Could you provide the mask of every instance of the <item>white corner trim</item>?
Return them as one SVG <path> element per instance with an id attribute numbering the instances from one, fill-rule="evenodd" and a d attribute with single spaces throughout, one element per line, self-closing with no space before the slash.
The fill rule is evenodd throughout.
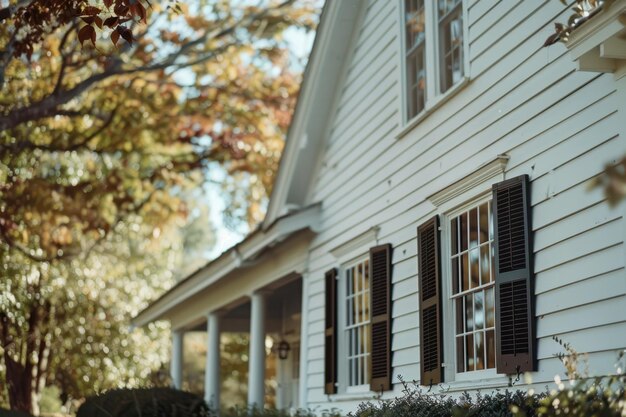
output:
<path id="1" fill-rule="evenodd" d="M 369 250 L 369 247 L 376 245 L 378 240 L 378 233 L 380 228 L 376 226 L 371 228 L 352 239 L 330 250 L 330 253 L 338 260 L 342 262 L 356 256 L 362 252 L 364 247 Z"/>
<path id="2" fill-rule="evenodd" d="M 495 159 L 481 166 L 476 170 L 462 179 L 458 180 L 440 191 L 431 195 L 427 198 L 434 206 L 439 207 L 458 196 L 463 194 L 482 183 L 486 182 L 496 177 L 503 175 L 507 164 L 510 158 L 508 155 L 498 155 Z"/>

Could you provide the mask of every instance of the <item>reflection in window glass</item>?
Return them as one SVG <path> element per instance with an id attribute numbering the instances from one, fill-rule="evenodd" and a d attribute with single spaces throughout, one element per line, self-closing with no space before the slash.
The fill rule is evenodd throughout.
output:
<path id="1" fill-rule="evenodd" d="M 438 13 L 440 60 L 439 64 L 440 68 L 440 92 L 442 93 L 461 80 L 464 74 L 463 59 L 463 33 L 462 4 L 461 0 L 438 1 Z"/>
<path id="2" fill-rule="evenodd" d="M 364 259 L 345 269 L 346 283 L 346 303 L 347 311 L 345 325 L 347 345 L 348 376 L 348 386 L 354 386 L 367 384 L 369 380 L 369 357 L 371 350 L 369 339 L 369 326 L 370 322 L 369 299 L 370 284 L 369 279 L 369 259 Z"/>
<path id="3" fill-rule="evenodd" d="M 425 9 L 423 0 L 405 0 L 405 9 L 406 63 L 407 74 L 408 102 L 407 115 L 409 120 L 424 109 L 426 98 L 426 59 L 425 55 L 426 51 L 425 44 Z"/>
<path id="4" fill-rule="evenodd" d="M 457 372 L 464 372 L 495 368 L 495 323 L 494 270 L 491 205 L 490 201 L 471 208 L 450 220 L 450 234 L 451 250 L 450 258 L 452 287 L 452 297 L 454 301 L 456 328 L 456 344 Z M 454 2 L 439 1 L 439 6 Z"/>

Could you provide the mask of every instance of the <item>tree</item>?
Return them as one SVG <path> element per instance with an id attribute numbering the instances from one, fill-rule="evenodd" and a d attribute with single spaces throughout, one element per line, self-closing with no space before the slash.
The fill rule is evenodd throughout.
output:
<path id="1" fill-rule="evenodd" d="M 95 8 L 91 1 L 61 1 L 13 0 L 0 13 L 0 251 L 3 263 L 0 296 L 0 340 L 12 407 L 29 411 L 42 386 L 54 379 L 72 396 L 110 385 L 113 381 L 95 383 L 85 367 L 66 363 L 76 358 L 92 359 L 97 352 L 85 352 L 83 346 L 95 346 L 113 330 L 96 335 L 101 324 L 118 326 L 120 343 L 130 335 L 121 328 L 133 311 L 121 309 L 114 314 L 97 308 L 108 283 L 118 290 L 115 297 L 134 310 L 168 286 L 167 278 L 159 274 L 172 266 L 156 262 L 157 271 L 125 273 L 149 253 L 149 242 L 159 242 L 170 224 L 189 215 L 184 191 L 203 182 L 210 164 L 220 164 L 227 172 L 241 176 L 255 192 L 244 195 L 245 218 L 250 221 L 260 218 L 256 202 L 268 197 L 300 79 L 288 67 L 288 54 L 281 34 L 290 26 L 313 27 L 312 8 L 307 3 L 263 1 L 254 6 L 243 2 L 232 8 L 229 1 L 202 1 L 191 4 L 171 3 L 169 9 L 129 0 L 104 0 L 104 7 Z M 92 327 L 76 322 L 58 334 L 59 323 L 70 323 L 69 318 L 93 318 Z M 128 301 L 123 290 L 126 285 L 134 285 L 142 297 Z M 136 259 L 125 258 L 133 241 Z M 59 371 L 53 378 L 48 371 L 53 363 Z M 118 375 L 122 378 L 141 379 L 144 375 Z M 100 290 L 83 295 L 83 287 Z M 65 346 L 51 343 L 62 336 Z M 75 374 L 60 377 L 70 369 L 76 369 Z M 120 364 L 131 364 L 127 357 Z"/>

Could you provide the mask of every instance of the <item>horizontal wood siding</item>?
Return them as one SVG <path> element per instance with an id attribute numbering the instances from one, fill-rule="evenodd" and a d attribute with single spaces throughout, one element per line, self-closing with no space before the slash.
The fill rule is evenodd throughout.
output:
<path id="1" fill-rule="evenodd" d="M 399 1 L 370 0 L 352 47 L 342 88 L 338 93 L 335 116 L 330 122 L 323 157 L 309 200 L 323 202 L 322 227 L 310 250 L 308 312 L 307 376 L 307 406 L 351 411 L 364 396 L 338 396 L 331 404 L 323 393 L 324 271 L 339 265 L 329 250 L 379 226 L 378 242 L 393 244 L 392 333 L 392 377 L 396 396 L 401 392 L 398 375 L 408 381 L 419 379 L 419 335 L 416 228 L 434 214 L 435 208 L 426 198 L 503 153 L 510 155 L 505 178 L 528 174 L 531 180 L 536 281 L 536 306 L 539 368 L 534 383 L 551 382 L 555 372 L 563 371 L 553 356 L 560 348 L 551 338 L 561 336 L 581 351 L 590 352 L 590 362 L 597 371 L 611 370 L 610 350 L 626 346 L 626 324 L 625 235 L 624 208 L 609 209 L 601 190 L 589 190 L 589 180 L 600 174 L 605 164 L 626 153 L 626 140 L 617 136 L 624 116 L 618 116 L 619 99 L 612 76 L 578 72 L 562 44 L 543 49 L 543 41 L 553 30 L 554 20 L 566 21 L 568 13 L 559 2 L 545 0 L 540 2 L 468 0 L 471 82 L 399 140 L 395 138 L 403 128 L 401 105 L 402 96 Z"/>

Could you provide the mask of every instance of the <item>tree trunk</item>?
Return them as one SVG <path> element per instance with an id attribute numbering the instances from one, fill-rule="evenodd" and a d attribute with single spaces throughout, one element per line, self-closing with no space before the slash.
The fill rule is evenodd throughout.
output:
<path id="1" fill-rule="evenodd" d="M 32 373 L 19 363 L 11 358 L 7 352 L 5 352 L 6 373 L 10 407 L 13 410 L 17 410 L 32 413 L 33 409 L 33 404 L 32 400 L 34 396 L 32 383 L 33 377 Z"/>

